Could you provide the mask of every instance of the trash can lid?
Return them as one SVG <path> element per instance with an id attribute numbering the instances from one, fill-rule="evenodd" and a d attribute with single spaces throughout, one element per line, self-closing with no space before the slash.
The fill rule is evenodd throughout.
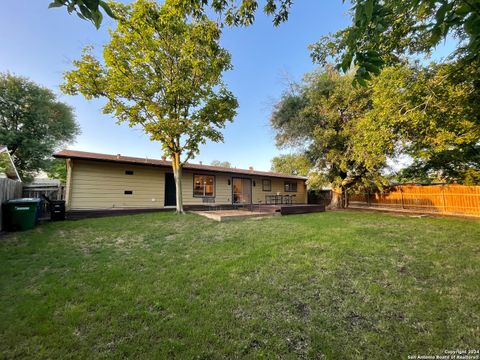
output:
<path id="1" fill-rule="evenodd" d="M 50 203 L 53 204 L 63 204 L 67 201 L 63 200 L 50 200 Z"/>
<path id="2" fill-rule="evenodd" d="M 39 198 L 21 198 L 17 199 L 12 199 L 5 202 L 7 203 L 37 203 L 41 202 L 41 199 Z"/>

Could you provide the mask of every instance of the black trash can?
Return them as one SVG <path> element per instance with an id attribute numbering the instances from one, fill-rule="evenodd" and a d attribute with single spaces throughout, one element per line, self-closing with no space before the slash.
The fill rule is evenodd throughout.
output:
<path id="1" fill-rule="evenodd" d="M 63 200 L 50 200 L 49 206 L 50 208 L 51 221 L 60 221 L 65 220 L 65 201 Z"/>

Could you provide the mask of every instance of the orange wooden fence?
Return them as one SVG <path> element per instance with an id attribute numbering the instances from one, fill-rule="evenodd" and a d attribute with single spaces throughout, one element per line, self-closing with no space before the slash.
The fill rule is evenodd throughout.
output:
<path id="1" fill-rule="evenodd" d="M 466 186 L 453 184 L 451 185 L 429 185 L 425 186 L 417 185 L 403 185 L 390 187 L 382 192 L 349 194 L 349 203 L 353 205 L 357 205 L 381 207 L 393 207 L 401 209 L 420 211 L 427 213 L 438 213 L 480 216 L 480 186 Z"/>

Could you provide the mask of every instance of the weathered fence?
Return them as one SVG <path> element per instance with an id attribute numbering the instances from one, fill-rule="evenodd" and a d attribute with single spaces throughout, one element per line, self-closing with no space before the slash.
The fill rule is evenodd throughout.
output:
<path id="1" fill-rule="evenodd" d="M 322 204 L 326 206 L 328 206 L 329 205 L 332 198 L 332 191 L 330 190 L 309 190 L 308 193 L 308 204 Z"/>
<path id="2" fill-rule="evenodd" d="M 377 207 L 389 207 L 401 209 L 418 211 L 428 213 L 433 213 L 480 216 L 480 186 L 467 186 L 452 184 L 450 185 L 403 185 L 390 187 L 381 192 L 363 193 L 357 193 L 349 194 L 349 203 L 352 205 L 357 205 Z"/>
<path id="3" fill-rule="evenodd" d="M 42 199 L 43 195 L 47 197 L 51 200 L 64 200 L 64 186 L 57 180 L 36 180 L 34 183 L 23 185 L 23 197 L 30 198 L 38 198 Z M 48 216 L 50 212 L 49 209 L 49 204 L 45 201 L 41 200 L 40 206 L 39 217 L 44 218 Z"/>
<path id="4" fill-rule="evenodd" d="M 3 204 L 7 200 L 18 198 L 22 197 L 22 183 L 18 181 L 13 180 L 6 178 L 0 178 L 0 203 Z M 2 228 L 2 217 L 3 219 L 2 208 L 3 206 L 0 206 L 0 231 Z"/>

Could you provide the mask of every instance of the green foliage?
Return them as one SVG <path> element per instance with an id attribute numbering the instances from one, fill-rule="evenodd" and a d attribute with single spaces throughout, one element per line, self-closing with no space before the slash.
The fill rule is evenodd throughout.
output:
<path id="1" fill-rule="evenodd" d="M 433 64 L 427 67 L 418 67 L 400 66 L 387 68 L 371 82 L 372 88 L 372 108 L 359 124 L 360 129 L 355 140 L 356 152 L 364 151 L 369 154 L 369 158 L 374 160 L 386 156 L 394 158 L 400 155 L 408 155 L 414 160 L 412 165 L 399 174 L 401 181 L 428 182 L 432 181 L 451 182 L 464 182 L 467 172 L 480 168 L 480 95 L 476 81 L 478 69 L 466 67 L 456 68 L 459 64 L 437 65 Z"/>
<path id="2" fill-rule="evenodd" d="M 463 184 L 471 186 L 476 185 L 480 185 L 480 168 L 473 169 L 473 168 L 465 171 Z"/>
<path id="3" fill-rule="evenodd" d="M 271 161 L 271 170 L 274 172 L 291 175 L 306 176 L 308 175 L 312 167 L 312 164 L 309 158 L 303 154 L 285 154 L 273 158 Z"/>
<path id="4" fill-rule="evenodd" d="M 370 186 L 381 187 L 388 179 L 388 161 L 406 157 L 413 159 L 413 163 L 400 171 L 394 181 L 407 182 L 439 182 L 476 183 L 480 165 L 480 96 L 478 80 L 478 68 L 473 64 L 467 67 L 457 63 L 440 65 L 433 64 L 427 67 L 401 65 L 387 68 L 371 81 L 368 87 L 356 87 L 351 84 L 353 73 L 342 76 L 330 69 L 325 72 L 309 74 L 295 92 L 285 93 L 272 114 L 271 123 L 276 132 L 277 145 L 299 148 L 312 160 L 316 171 L 312 173 L 309 182 L 318 184 L 326 182 L 338 187 Z"/>
<path id="5" fill-rule="evenodd" d="M 213 160 L 210 165 L 215 166 L 227 168 L 231 168 L 232 167 L 230 162 L 226 161 Z"/>
<path id="6" fill-rule="evenodd" d="M 350 11 L 351 25 L 335 33 L 324 36 L 312 47 L 312 58 L 323 66 L 333 60 L 337 65 L 337 69 L 347 71 L 353 65 L 358 69 L 355 75 L 355 81 L 363 85 L 374 75 L 378 75 L 383 66 L 396 64 L 407 55 L 416 54 L 429 54 L 432 50 L 449 36 L 455 38 L 459 43 L 453 56 L 467 63 L 480 61 L 480 3 L 475 0 L 392 0 L 388 1 L 372 0 L 351 0 L 352 6 Z M 194 15 L 200 16 L 208 12 L 205 8 L 209 6 L 212 10 L 223 15 L 224 22 L 229 25 L 244 26 L 252 24 L 260 4 L 258 0 L 217 1 L 199 0 L 173 0 L 172 3 Z M 289 0 L 264 0 L 263 5 L 263 12 L 273 16 L 273 22 L 276 26 L 288 19 L 290 8 L 293 2 Z"/>
<path id="7" fill-rule="evenodd" d="M 382 179 L 379 173 L 385 164 L 386 157 L 377 158 L 374 162 L 365 154 L 361 152 L 355 152 L 354 142 L 357 130 L 357 124 L 361 119 L 371 108 L 370 95 L 370 90 L 364 87 L 356 88 L 352 85 L 353 74 L 341 75 L 329 67 L 327 70 L 308 74 L 295 92 L 287 92 L 275 107 L 271 117 L 271 124 L 276 132 L 277 145 L 281 147 L 294 147 L 303 151 L 313 164 L 315 176 L 313 182 L 319 184 L 326 182 L 338 187 L 346 189 L 360 183 L 375 181 L 380 184 Z"/>
<path id="8" fill-rule="evenodd" d="M 4 174 L 9 178 L 16 178 L 16 175 L 15 170 L 12 165 L 11 162 L 10 158 L 7 152 L 1 152 L 0 155 L 0 174 Z"/>
<path id="9" fill-rule="evenodd" d="M 259 5 L 259 1 L 255 0 L 232 0 L 228 1 L 220 0 L 167 0 L 176 7 L 181 9 L 197 17 L 203 17 L 207 11 L 206 7 L 210 7 L 216 14 L 223 15 L 223 20 L 227 25 L 236 26 L 247 26 L 253 24 Z M 263 6 L 263 10 L 265 14 L 273 16 L 273 24 L 277 26 L 288 19 L 289 13 L 293 0 L 265 0 Z"/>
<path id="10" fill-rule="evenodd" d="M 34 175 L 37 171 L 46 169 L 52 153 L 61 146 L 71 142 L 80 131 L 71 108 L 67 105 L 58 101 L 53 93 L 49 90 L 40 86 L 25 78 L 16 76 L 6 73 L 0 73 L 0 144 L 7 146 L 21 177 L 27 179 Z"/>
<path id="11" fill-rule="evenodd" d="M 77 14 L 81 19 L 91 21 L 98 30 L 102 22 L 103 18 L 102 10 L 109 16 L 115 19 L 116 17 L 108 3 L 102 0 L 54 0 L 49 4 L 49 8 L 66 7 L 69 14 L 73 12 Z"/>
<path id="12" fill-rule="evenodd" d="M 104 113 L 112 114 L 121 122 L 127 122 L 131 127 L 140 125 L 153 141 L 160 141 L 166 155 L 172 158 L 177 187 L 181 178 L 177 174 L 183 164 L 198 153 L 200 145 L 209 140 L 217 142 L 223 140 L 221 129 L 234 118 L 238 104 L 236 98 L 222 83 L 222 73 L 231 68 L 230 54 L 219 45 L 220 29 L 216 23 L 203 18 L 189 22 L 185 14 L 168 5 L 161 6 L 150 0 L 139 0 L 129 5 L 111 3 L 118 20 L 118 27 L 110 33 L 110 42 L 104 47 L 103 61 L 94 57 L 89 48 L 85 49 L 81 59 L 74 62 L 75 69 L 65 74 L 65 82 L 62 86 L 63 92 L 74 95 L 81 92 L 87 99 L 104 98 L 107 102 L 103 109 Z M 181 205 L 181 193 L 177 189 L 177 204 Z"/>
<path id="13" fill-rule="evenodd" d="M 322 65 L 333 59 L 338 65 L 338 69 L 346 71 L 353 65 L 358 68 L 355 79 L 362 85 L 374 75 L 378 75 L 382 66 L 398 64 L 405 56 L 413 54 L 429 54 L 432 50 L 449 36 L 454 37 L 458 42 L 456 50 L 451 56 L 467 64 L 473 62 L 480 62 L 480 5 L 479 1 L 463 0 L 444 0 L 440 1 L 424 0 L 394 0 L 390 1 L 368 0 L 352 0 L 353 6 L 351 10 L 352 24 L 336 33 L 322 37 L 312 48 L 312 58 Z"/>
<path id="14" fill-rule="evenodd" d="M 66 164 L 64 159 L 52 159 L 46 171 L 48 177 L 52 179 L 56 179 L 60 180 L 63 184 L 66 184 L 67 177 L 67 173 Z"/>
<path id="15" fill-rule="evenodd" d="M 85 49 L 81 59 L 73 62 L 76 69 L 66 73 L 62 90 L 69 94 L 82 93 L 87 99 L 104 98 L 108 101 L 103 109 L 105 113 L 116 115 L 119 122 L 128 122 L 130 126 L 141 125 L 152 140 L 160 141 L 166 154 L 186 153 L 184 162 L 196 154 L 199 146 L 208 140 L 219 141 L 224 139 L 219 129 L 234 117 L 237 104 L 235 97 L 221 83 L 221 73 L 231 68 L 229 53 L 218 45 L 220 30 L 214 22 L 203 20 L 188 24 L 185 17 L 170 7 L 161 7 L 152 1 L 140 0 L 130 5 L 112 4 L 119 21 L 117 29 L 111 32 L 111 41 L 104 47 L 103 63 L 92 55 L 89 48 Z"/>

